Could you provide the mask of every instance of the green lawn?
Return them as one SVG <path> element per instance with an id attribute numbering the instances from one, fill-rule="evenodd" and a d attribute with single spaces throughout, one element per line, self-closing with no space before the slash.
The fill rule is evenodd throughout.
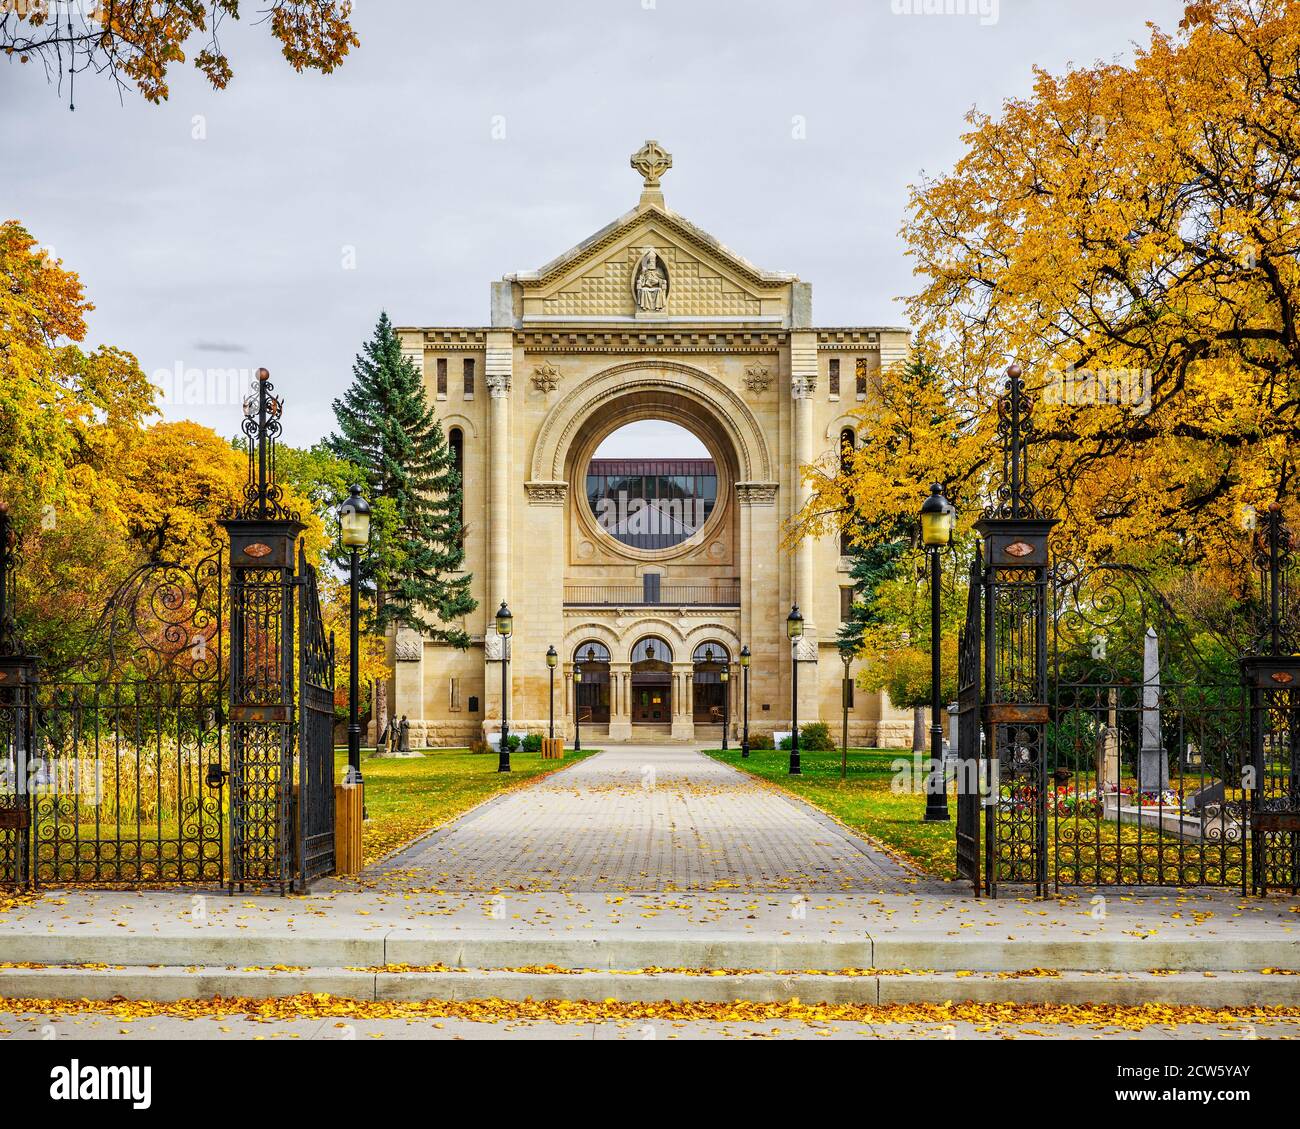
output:
<path id="1" fill-rule="evenodd" d="M 374 758 L 370 750 L 363 751 L 362 764 L 368 819 L 363 828 L 364 862 L 371 863 L 420 835 L 451 820 L 491 796 L 574 763 L 599 750 L 566 751 L 563 761 L 543 760 L 540 754 L 517 751 L 511 754 L 511 774 L 497 773 L 498 753 L 475 754 L 463 749 L 429 750 L 417 758 Z M 336 779 L 341 781 L 347 765 L 346 750 L 336 749 Z"/>
<path id="2" fill-rule="evenodd" d="M 894 764 L 900 758 L 914 764 L 910 750 L 849 749 L 847 780 L 841 780 L 841 751 L 801 751 L 802 777 L 788 776 L 789 751 L 752 750 L 749 759 L 742 759 L 738 748 L 725 751 L 709 750 L 707 754 L 797 794 L 856 831 L 879 842 L 931 874 L 951 878 L 955 869 L 955 837 L 953 823 L 922 823 L 925 801 L 923 792 L 896 792 L 890 787 L 895 775 Z M 950 812 L 955 815 L 955 789 L 949 795 Z"/>

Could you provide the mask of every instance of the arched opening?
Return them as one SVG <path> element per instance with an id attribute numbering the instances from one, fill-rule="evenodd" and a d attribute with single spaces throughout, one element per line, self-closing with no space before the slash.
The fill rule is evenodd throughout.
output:
<path id="1" fill-rule="evenodd" d="M 461 499 L 458 514 L 458 525 L 464 525 L 464 433 L 460 427 L 453 427 L 448 432 L 447 439 L 452 465 L 456 472 L 458 483 L 461 489 Z"/>
<path id="2" fill-rule="evenodd" d="M 638 550 L 660 551 L 674 548 L 698 534 L 712 515 L 719 497 L 719 471 L 711 452 L 690 429 L 663 419 L 641 419 L 617 428 L 603 439 L 586 465 L 584 479 L 587 502 L 597 527 L 622 545 Z"/>
<path id="3" fill-rule="evenodd" d="M 853 429 L 845 427 L 840 434 L 840 465 L 841 473 L 845 474 L 851 469 L 852 459 L 855 451 L 856 439 Z M 842 530 L 840 536 L 840 555 L 844 556 L 849 554 L 851 546 L 851 539 L 849 529 L 847 525 Z"/>
<path id="4" fill-rule="evenodd" d="M 576 705 L 580 723 L 608 723 L 610 719 L 610 652 L 604 644 L 598 641 L 587 641 L 575 648 L 573 659 L 575 670 L 581 670 L 582 680 L 576 684 Z"/>
<path id="5" fill-rule="evenodd" d="M 709 641 L 698 645 L 693 652 L 693 719 L 696 724 L 720 725 L 724 723 L 727 685 L 721 678 L 723 671 L 728 669 L 730 657 L 727 649 L 721 642 Z"/>
<path id="6" fill-rule="evenodd" d="M 672 719 L 672 651 L 670 646 L 659 637 L 647 636 L 638 641 L 631 651 L 632 724 L 668 725 Z"/>

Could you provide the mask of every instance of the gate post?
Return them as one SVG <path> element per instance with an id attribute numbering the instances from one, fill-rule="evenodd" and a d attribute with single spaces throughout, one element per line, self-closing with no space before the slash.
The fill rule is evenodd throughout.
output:
<path id="1" fill-rule="evenodd" d="M 995 499 L 975 527 L 983 540 L 984 578 L 984 655 L 983 710 L 991 772 L 991 793 L 985 819 L 985 887 L 995 897 L 999 881 L 1034 884 L 1037 897 L 1045 895 L 1047 883 L 1047 826 L 1046 731 L 1049 718 L 1047 687 L 1047 615 L 1048 537 L 1055 522 L 1036 506 L 1027 479 L 1025 456 L 1032 404 L 1018 365 L 1011 365 L 999 400 L 997 433 L 1002 447 L 1002 477 Z"/>
<path id="2" fill-rule="evenodd" d="M 1269 507 L 1262 536 L 1256 539 L 1256 558 L 1259 565 L 1267 618 L 1256 652 L 1242 658 L 1242 669 L 1248 698 L 1251 766 L 1243 785 L 1248 801 L 1251 885 L 1253 893 L 1266 895 L 1271 887 L 1288 888 L 1292 894 L 1300 892 L 1300 655 L 1295 654 L 1295 641 L 1285 621 L 1288 609 L 1291 534 L 1282 517 L 1279 503 Z"/>
<path id="3" fill-rule="evenodd" d="M 275 442 L 281 431 L 282 400 L 273 395 L 268 370 L 260 368 L 251 394 L 244 400 L 242 430 L 248 440 L 249 467 L 243 502 L 231 517 L 221 522 L 231 543 L 230 792 L 231 892 L 246 885 L 277 886 L 284 894 L 296 876 L 296 834 L 293 822 L 295 702 L 295 547 L 305 524 L 283 504 L 281 488 L 275 483 Z"/>
<path id="4" fill-rule="evenodd" d="M 18 540 L 5 502 L 0 502 L 0 885 L 28 886 L 31 882 L 29 761 L 35 746 L 36 658 L 26 653 L 13 619 Z"/>

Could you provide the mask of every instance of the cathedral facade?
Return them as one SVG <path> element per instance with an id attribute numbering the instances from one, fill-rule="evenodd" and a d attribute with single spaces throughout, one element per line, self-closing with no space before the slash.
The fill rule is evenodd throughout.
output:
<path id="1" fill-rule="evenodd" d="M 811 286 L 793 275 L 760 269 L 666 206 L 659 178 L 672 166 L 669 154 L 651 140 L 631 160 L 644 185 L 636 207 L 547 264 L 492 283 L 490 324 L 483 327 L 403 327 L 403 350 L 422 371 L 463 477 L 466 562 L 479 608 L 465 623 L 473 644 L 463 651 L 402 628 L 390 640 L 392 714 L 407 717 L 413 746 L 461 746 L 500 730 L 503 655 L 509 655 L 505 693 L 511 732 L 547 733 L 553 705 L 556 733 L 572 739 L 576 713 L 585 743 L 719 741 L 725 720 L 735 741 L 742 726 L 744 680 L 738 658 L 748 646 L 750 734 L 788 730 L 791 716 L 791 662 L 799 658 L 799 722 L 825 720 L 839 735 L 843 669 L 834 638 L 852 593 L 848 565 L 834 536 L 783 549 L 784 525 L 806 499 L 799 469 L 851 443 L 875 371 L 905 357 L 910 338 L 904 329 L 876 326 L 820 328 L 813 324 Z M 597 458 L 605 437 L 643 419 L 672 422 L 694 433 L 709 458 Z M 854 743 L 896 746 L 911 743 L 911 715 L 893 708 L 883 694 L 850 693 L 850 735 Z M 805 636 L 793 647 L 786 637 L 786 616 L 796 603 L 804 616 Z M 503 641 L 493 618 L 503 600 L 513 613 L 514 634 Z M 545 658 L 551 645 L 559 654 L 553 673 Z"/>

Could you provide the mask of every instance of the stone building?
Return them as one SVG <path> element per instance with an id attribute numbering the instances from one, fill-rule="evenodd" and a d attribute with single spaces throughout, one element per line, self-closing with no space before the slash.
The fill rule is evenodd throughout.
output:
<path id="1" fill-rule="evenodd" d="M 492 283 L 490 326 L 401 328 L 403 349 L 421 368 L 463 473 L 467 557 L 479 608 L 465 625 L 474 642 L 466 652 L 400 630 L 392 641 L 394 713 L 409 718 L 413 745 L 462 745 L 500 727 L 502 645 L 492 617 L 504 599 L 514 614 L 508 694 L 511 732 L 546 732 L 549 703 L 548 645 L 559 650 L 554 696 L 557 730 L 571 737 L 576 689 L 586 738 L 592 742 L 717 740 L 727 692 L 733 736 L 741 720 L 740 648 L 751 647 L 750 732 L 785 730 L 790 722 L 791 653 L 784 624 L 792 603 L 800 605 L 807 627 L 799 652 L 799 721 L 840 722 L 842 666 L 834 642 L 851 583 L 835 537 L 781 549 L 782 526 L 805 497 L 798 469 L 853 439 L 853 411 L 866 399 L 872 372 L 904 357 L 910 340 L 904 329 L 876 326 L 819 328 L 813 323 L 811 286 L 791 274 L 761 270 L 665 205 L 660 179 L 672 158 L 653 140 L 631 158 L 645 184 L 636 207 L 545 265 Z M 689 429 L 712 455 L 710 460 L 591 461 L 603 438 L 631 421 L 667 420 Z M 855 692 L 849 714 L 854 741 L 894 746 L 911 742 L 911 718 L 880 695 Z M 584 662 L 583 686 L 572 683 L 575 658 Z M 733 675 L 724 687 L 718 675 L 725 664 Z"/>

